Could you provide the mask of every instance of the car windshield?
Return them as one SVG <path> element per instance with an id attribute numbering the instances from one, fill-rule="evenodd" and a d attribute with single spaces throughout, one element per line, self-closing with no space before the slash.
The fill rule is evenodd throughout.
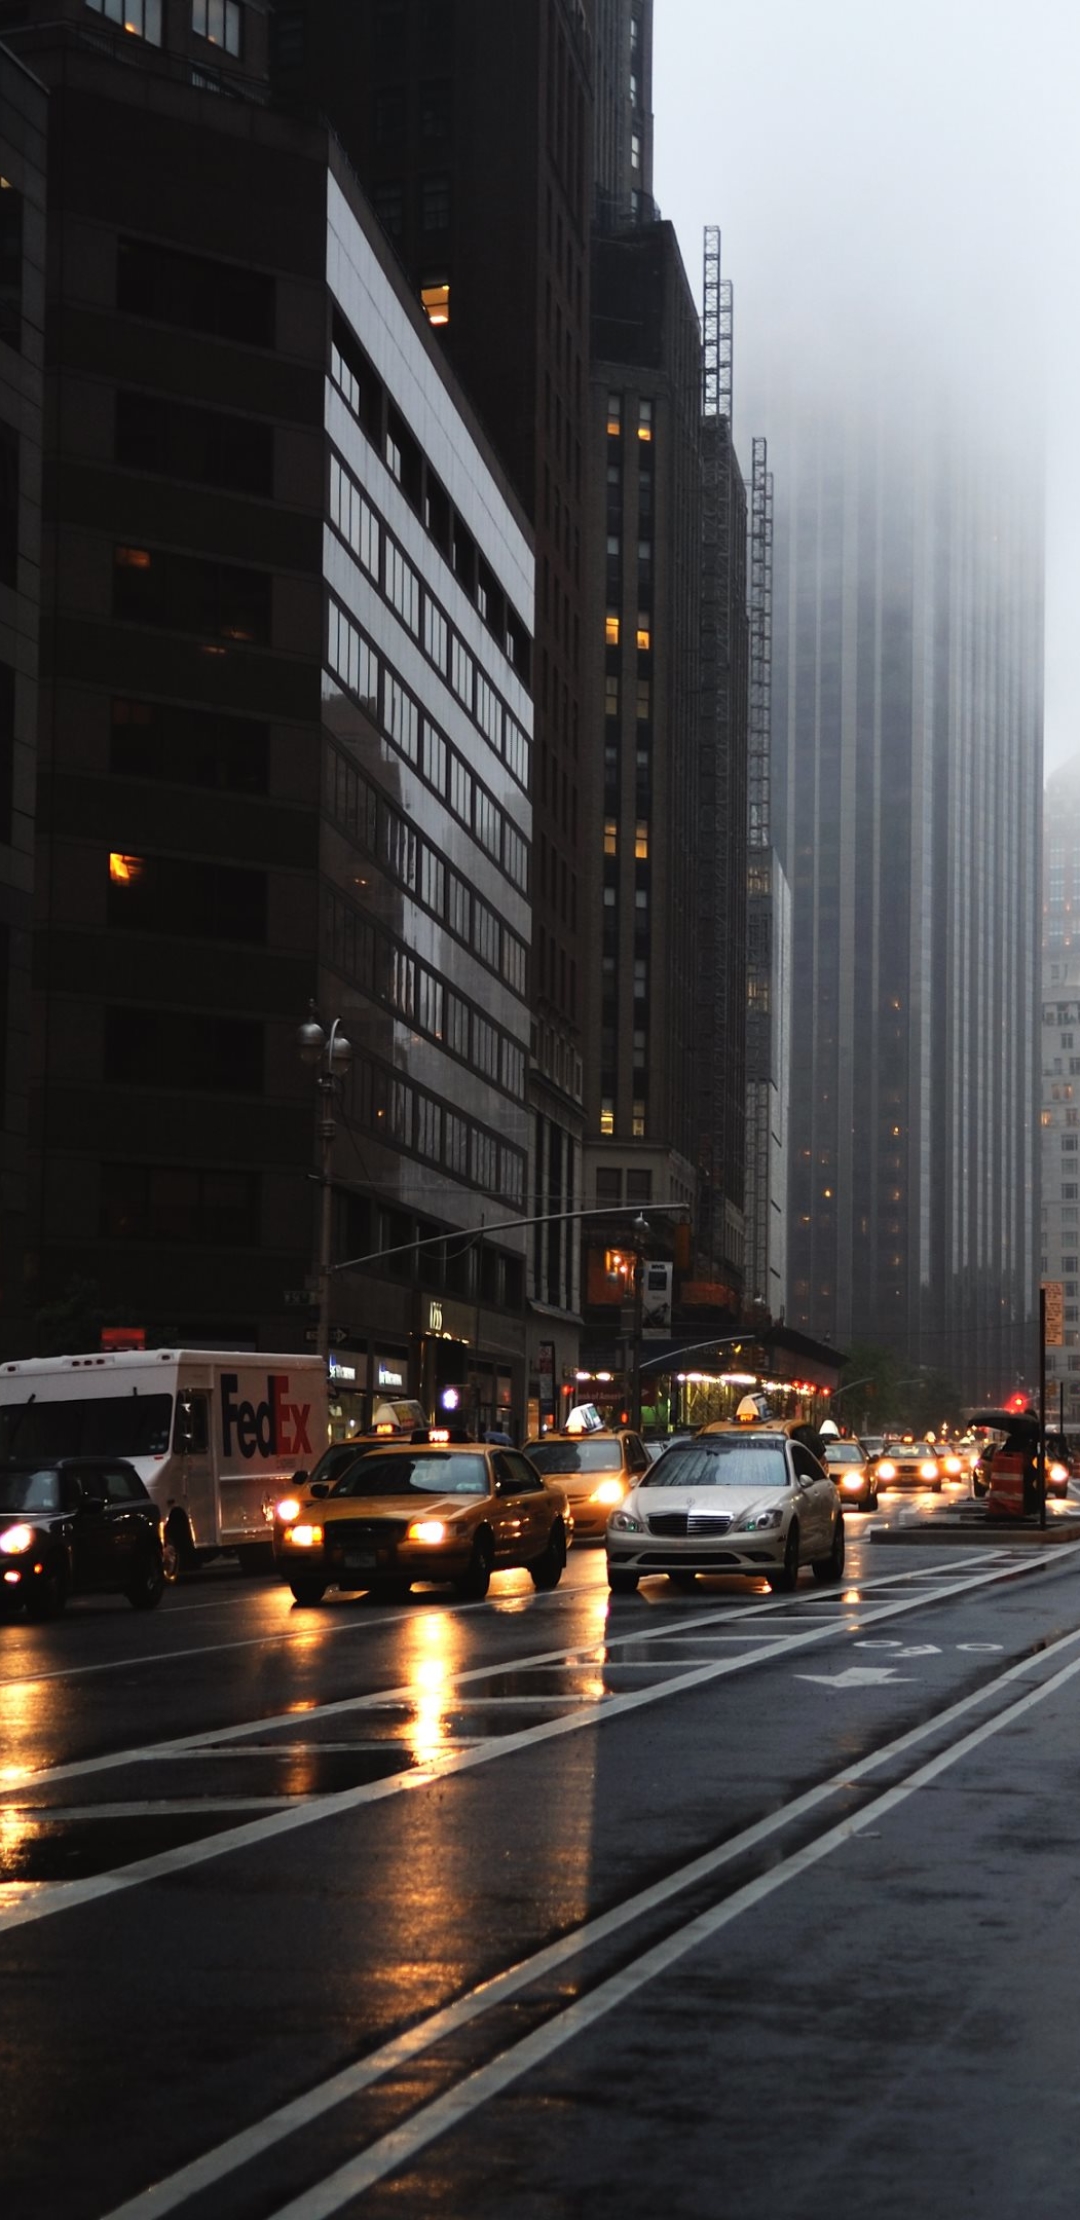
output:
<path id="1" fill-rule="evenodd" d="M 475 1452 L 447 1450 L 414 1455 L 371 1453 L 361 1458 L 340 1478 L 331 1491 L 331 1498 L 384 1497 L 411 1493 L 456 1494 L 480 1497 L 488 1493 L 486 1460 Z"/>
<path id="2" fill-rule="evenodd" d="M 0 1472 L 0 1509 L 7 1511 L 55 1511 L 61 1508 L 60 1474 L 54 1470 L 8 1470 Z"/>
<path id="3" fill-rule="evenodd" d="M 790 1483 L 781 1439 L 747 1441 L 737 1436 L 696 1439 L 684 1446 L 674 1445 L 650 1471 L 644 1484 L 651 1488 L 690 1487 L 783 1488 Z"/>
<path id="4" fill-rule="evenodd" d="M 834 1442 L 825 1444 L 825 1458 L 827 1463 L 846 1466 L 853 1465 L 860 1465 L 866 1461 L 862 1449 L 855 1444 Z"/>
<path id="5" fill-rule="evenodd" d="M 617 1442 L 586 1438 L 538 1442 L 527 1447 L 526 1453 L 539 1472 L 555 1474 L 619 1472 L 622 1468 L 621 1444 Z"/>

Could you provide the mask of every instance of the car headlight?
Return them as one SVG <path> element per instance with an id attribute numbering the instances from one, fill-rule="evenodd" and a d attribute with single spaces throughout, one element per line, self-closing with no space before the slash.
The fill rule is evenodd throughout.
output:
<path id="1" fill-rule="evenodd" d="M 643 1522 L 626 1510 L 619 1509 L 613 1512 L 608 1522 L 610 1528 L 619 1531 L 639 1533 L 644 1530 Z"/>
<path id="2" fill-rule="evenodd" d="M 324 1540 L 324 1529 L 320 1524 L 302 1523 L 285 1527 L 283 1537 L 285 1543 L 301 1548 L 309 1548 L 321 1546 Z"/>
<path id="3" fill-rule="evenodd" d="M 784 1517 L 784 1506 L 777 1506 L 750 1513 L 735 1522 L 732 1530 L 736 1532 L 756 1532 L 777 1529 L 782 1525 Z"/>
<path id="4" fill-rule="evenodd" d="M 412 1522 L 407 1529 L 405 1540 L 431 1546 L 437 1546 L 445 1542 L 451 1535 L 454 1529 L 446 1522 L 434 1518 Z"/>
<path id="5" fill-rule="evenodd" d="M 23 1554 L 33 1549 L 35 1540 L 34 1530 L 26 1524 L 16 1524 L 5 1530 L 0 1536 L 0 1551 L 8 1555 Z"/>
<path id="6" fill-rule="evenodd" d="M 626 1491 L 623 1482 L 616 1478 L 609 1478 L 601 1481 L 593 1492 L 591 1500 L 600 1505 L 615 1505 L 621 1502 Z"/>
<path id="7" fill-rule="evenodd" d="M 301 1505 L 295 1497 L 288 1497 L 278 1502 L 274 1510 L 274 1516 L 284 1524 L 299 1519 Z"/>
<path id="8" fill-rule="evenodd" d="M 840 1488 L 855 1492 L 861 1489 L 865 1480 L 865 1474 L 857 1468 L 848 1468 L 843 1472 L 840 1482 Z"/>
<path id="9" fill-rule="evenodd" d="M 924 1460 L 919 1466 L 920 1477 L 928 1481 L 932 1481 L 938 1477 L 938 1468 L 935 1460 Z"/>
<path id="10" fill-rule="evenodd" d="M 1055 1462 L 1049 1468 L 1049 1477 L 1057 1484 L 1068 1480 L 1068 1467 L 1059 1462 Z"/>
<path id="11" fill-rule="evenodd" d="M 896 1466 L 892 1460 L 886 1459 L 879 1462 L 877 1469 L 878 1478 L 882 1480 L 888 1480 L 896 1478 Z"/>

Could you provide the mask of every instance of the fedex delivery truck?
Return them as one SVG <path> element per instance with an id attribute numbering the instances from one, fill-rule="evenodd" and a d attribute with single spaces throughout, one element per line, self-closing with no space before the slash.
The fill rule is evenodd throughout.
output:
<path id="1" fill-rule="evenodd" d="M 328 1395 L 325 1363 L 316 1355 L 154 1350 L 80 1354 L 0 1364 L 0 1461 L 88 1454 L 122 1456 L 134 1465 L 164 1516 L 167 1566 L 171 1574 L 192 1568 L 221 1552 L 235 1552 L 246 1571 L 272 1570 L 272 1508 L 299 1467 L 311 1468 L 328 1442 Z"/>

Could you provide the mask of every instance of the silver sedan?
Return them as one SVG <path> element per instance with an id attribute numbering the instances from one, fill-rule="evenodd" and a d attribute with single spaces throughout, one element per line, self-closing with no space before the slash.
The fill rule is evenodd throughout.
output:
<path id="1" fill-rule="evenodd" d="M 700 1573 L 732 1573 L 764 1577 L 775 1590 L 793 1591 L 802 1565 L 809 1564 L 818 1580 L 840 1580 L 844 1567 L 844 1532 L 841 1497 L 813 1452 L 783 1432 L 763 1429 L 708 1432 L 670 1447 L 611 1515 L 606 1532 L 608 1583 L 614 1594 L 633 1593 L 642 1577 L 663 1572 L 677 1585 L 689 1587 Z"/>

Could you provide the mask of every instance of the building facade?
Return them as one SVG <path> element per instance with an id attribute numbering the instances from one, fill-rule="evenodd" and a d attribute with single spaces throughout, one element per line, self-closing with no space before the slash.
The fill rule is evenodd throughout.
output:
<path id="1" fill-rule="evenodd" d="M 341 7 L 336 0 L 289 0 L 276 14 L 275 94 L 301 112 L 327 114 L 445 351 L 496 447 L 534 533 L 536 568 L 534 711 L 530 1105 L 530 1403 L 546 1407 L 555 1388 L 572 1387 L 580 1332 L 580 1213 L 583 1207 L 583 751 L 586 745 L 585 644 L 582 631 L 594 102 L 589 19 L 582 0 L 458 0 L 405 0 L 391 7 Z"/>
<path id="2" fill-rule="evenodd" d="M 0 1334 L 6 1342 L 24 1331 L 26 1290 L 28 1097 L 31 1018 L 32 937 L 41 557 L 41 494 L 44 383 L 46 92 L 36 78 L 8 52 L 0 48 Z"/>
<path id="3" fill-rule="evenodd" d="M 1041 1271 L 1043 1280 L 1061 1286 L 1063 1341 L 1046 1349 L 1047 1419 L 1080 1425 L 1080 764 L 1075 759 L 1051 774 L 1046 783 L 1044 835 L 1041 1048 Z"/>
<path id="4" fill-rule="evenodd" d="M 4 10 L 8 35 L 49 84 L 52 122 L 49 400 L 53 437 L 46 476 L 31 1172 L 32 1340 L 59 1305 L 83 1342 L 93 1314 L 144 1330 L 147 1338 L 288 1349 L 331 1327 L 344 1417 L 363 1420 L 378 1392 L 401 1387 L 432 1402 L 449 1386 L 489 1422 L 523 1406 L 526 1187 L 533 565 L 526 521 L 350 171 L 326 129 L 270 108 L 263 9 L 157 11 L 148 3 L 135 29 L 113 28 L 111 7 Z M 297 1053 L 297 1032 L 312 1006 L 353 1048 L 333 1101 L 330 1318 L 313 1316 L 322 1101 Z M 204 78 L 233 68 L 233 99 Z"/>
<path id="5" fill-rule="evenodd" d="M 777 499 L 773 814 L 793 901 L 791 1154 L 788 1320 L 843 1347 L 855 1336 L 889 1345 L 913 1366 L 945 1367 L 970 1401 L 991 1399 L 1027 1361 L 1035 1296 L 1036 1123 L 1042 572 L 1037 470 L 1004 461 L 919 401 L 917 384 L 889 393 L 882 382 L 839 422 L 825 409 L 787 417 Z"/>

